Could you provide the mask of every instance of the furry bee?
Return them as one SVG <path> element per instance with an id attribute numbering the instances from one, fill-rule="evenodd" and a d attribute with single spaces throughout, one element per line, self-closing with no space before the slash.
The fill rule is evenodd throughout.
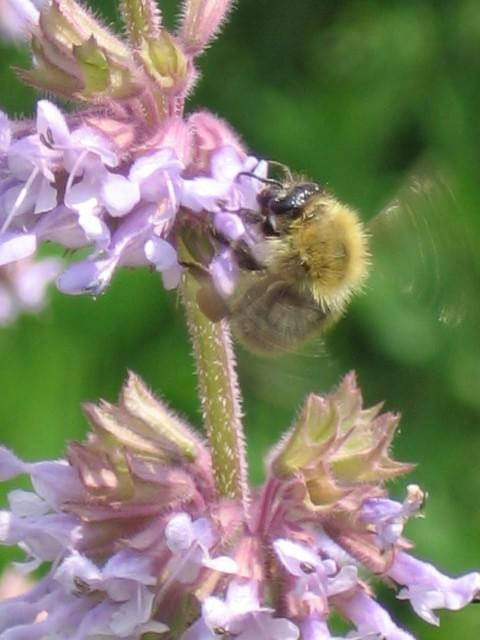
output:
<path id="1" fill-rule="evenodd" d="M 417 170 L 392 201 L 366 225 L 354 209 L 344 204 L 319 184 L 291 174 L 287 167 L 281 166 L 286 174 L 283 179 L 262 178 L 249 172 L 241 174 L 264 183 L 258 194 L 259 215 L 245 212 L 249 229 L 253 231 L 253 242 L 233 242 L 220 238 L 220 243 L 231 247 L 240 268 L 240 275 L 233 294 L 225 300 L 210 283 L 203 287 L 199 296 L 200 307 L 213 322 L 228 317 L 235 337 L 250 351 L 270 355 L 293 352 L 312 338 L 324 333 L 340 319 L 353 296 L 363 290 L 370 274 L 384 293 L 391 291 L 404 298 L 405 305 L 415 301 L 431 311 L 443 323 L 455 326 L 465 314 L 468 300 L 466 273 L 476 273 L 476 262 L 469 235 L 459 222 L 462 218 L 455 199 L 443 179 L 429 168 L 426 178 L 421 178 L 425 171 Z M 377 267 L 371 269 L 373 257 Z"/>
<path id="2" fill-rule="evenodd" d="M 353 294 L 361 289 L 369 271 L 368 234 L 356 212 L 340 202 L 317 183 L 294 177 L 287 171 L 287 175 L 284 181 L 260 178 L 265 184 L 258 196 L 260 215 L 258 224 L 261 239 L 255 246 L 254 253 L 244 245 L 234 247 L 242 269 L 242 275 L 227 311 L 235 337 L 252 351 L 270 354 L 294 351 L 310 338 L 324 331 L 339 319 Z M 260 179 L 252 174 L 243 174 L 255 179 Z"/>

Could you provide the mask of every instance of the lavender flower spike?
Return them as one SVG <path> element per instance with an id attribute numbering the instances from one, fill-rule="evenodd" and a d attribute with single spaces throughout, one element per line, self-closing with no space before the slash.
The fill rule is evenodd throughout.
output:
<path id="1" fill-rule="evenodd" d="M 84 106 L 71 115 L 62 112 L 52 101 L 39 100 L 34 120 L 12 121 L 0 112 L 0 265 L 8 265 L 35 254 L 39 246 L 48 241 L 72 249 L 87 247 L 88 257 L 67 267 L 58 280 L 59 290 L 72 294 L 97 294 L 106 288 L 119 267 L 151 267 L 160 273 L 167 290 L 179 284 L 184 257 L 177 255 L 186 229 L 193 227 L 208 238 L 212 250 L 201 259 L 205 273 L 211 272 L 211 281 L 222 296 L 230 296 L 237 277 L 236 257 L 227 247 L 233 238 L 249 241 L 242 216 L 258 210 L 257 195 L 261 182 L 239 174 L 243 172 L 265 174 L 267 165 L 248 155 L 236 134 L 220 119 L 204 111 L 184 115 L 184 102 L 197 77 L 194 60 L 217 33 L 229 9 L 231 1 L 188 0 L 184 3 L 178 36 L 168 32 L 161 24 L 161 17 L 153 0 L 123 0 L 121 7 L 127 33 L 126 42 L 114 35 L 73 0 L 44 1 L 38 9 L 27 0 L 17 5 L 8 0 L 8 8 L 21 11 L 24 30 L 35 24 L 32 42 L 34 67 L 18 73 L 25 82 Z"/>
<path id="2" fill-rule="evenodd" d="M 104 402 L 84 406 L 93 430 L 84 443 L 70 443 L 65 461 L 25 463 L 8 450 L 0 448 L 0 478 L 5 481 L 25 473 L 32 479 L 32 491 L 14 490 L 9 495 L 9 509 L 0 513 L 0 543 L 19 546 L 27 554 L 26 573 L 41 565 L 49 570 L 28 592 L 0 603 L 0 637 L 4 640 L 51 637 L 80 640 L 108 637 L 138 640 L 146 633 L 159 634 L 169 640 L 213 640 L 222 635 L 247 640 L 377 640 L 413 640 L 413 636 L 399 626 L 374 596 L 372 578 L 400 585 L 399 598 L 409 599 L 415 611 L 429 623 L 439 624 L 433 611 L 439 608 L 460 609 L 478 597 L 480 573 L 474 572 L 453 580 L 405 552 L 409 545 L 401 534 L 409 518 L 415 516 L 424 499 L 420 488 L 410 485 L 403 503 L 388 498 L 384 486 L 385 478 L 409 467 L 391 459 L 383 448 L 399 420 L 391 414 L 379 414 L 380 407 L 364 408 L 353 374 L 348 375 L 335 392 L 323 397 L 311 395 L 289 433 L 269 456 L 268 478 L 249 503 L 222 495 L 215 484 L 210 451 L 192 429 L 150 393 L 140 380 L 131 374 L 116 405 Z M 352 626 L 346 637 L 333 636 L 330 630 L 332 613 L 339 612 Z M 371 470 L 368 481 L 364 464 Z"/>

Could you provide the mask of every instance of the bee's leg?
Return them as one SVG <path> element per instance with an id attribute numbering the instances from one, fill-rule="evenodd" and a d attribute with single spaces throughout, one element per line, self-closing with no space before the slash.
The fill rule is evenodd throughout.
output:
<path id="1" fill-rule="evenodd" d="M 178 260 L 179 265 L 186 269 L 199 281 L 203 281 L 207 278 L 211 277 L 208 267 L 197 262 L 185 260 Z"/>
<path id="2" fill-rule="evenodd" d="M 239 239 L 234 241 L 230 241 L 229 245 L 232 249 L 235 255 L 239 268 L 250 271 L 257 271 L 263 269 L 263 267 L 255 258 L 250 247 L 246 241 L 242 239 Z"/>

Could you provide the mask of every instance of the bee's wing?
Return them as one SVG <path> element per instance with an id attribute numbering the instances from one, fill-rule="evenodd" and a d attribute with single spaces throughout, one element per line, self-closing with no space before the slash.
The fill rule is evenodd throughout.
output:
<path id="1" fill-rule="evenodd" d="M 250 274 L 249 283 L 240 294 L 232 310 L 231 324 L 235 337 L 251 351 L 268 355 L 277 355 L 290 353 L 296 350 L 310 338 L 322 332 L 338 319 L 338 315 L 322 307 L 306 292 L 302 292 L 293 284 L 283 280 L 274 274 Z"/>
<path id="2" fill-rule="evenodd" d="M 398 194 L 369 224 L 373 268 L 372 273 L 372 287 L 379 286 L 386 291 L 394 291 L 432 310 L 440 321 L 452 325 L 459 323 L 469 311 L 475 288 L 478 296 L 478 264 L 473 249 L 467 214 L 462 208 L 446 182 L 440 175 L 429 172 L 429 178 L 424 170 L 415 177 L 411 178 Z"/>

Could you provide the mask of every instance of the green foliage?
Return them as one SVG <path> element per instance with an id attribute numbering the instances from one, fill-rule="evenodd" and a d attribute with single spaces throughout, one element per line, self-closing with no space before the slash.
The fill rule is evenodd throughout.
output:
<path id="1" fill-rule="evenodd" d="M 452 223 L 464 226 L 475 247 L 480 234 L 480 14 L 476 0 L 392 2 L 377 0 L 301 0 L 242 0 L 218 41 L 200 61 L 203 77 L 189 107 L 207 107 L 232 123 L 255 154 L 281 161 L 327 185 L 369 219 L 390 200 L 425 153 L 444 170 L 459 202 Z M 372 284 L 323 345 L 310 345 L 298 356 L 269 361 L 240 352 L 240 377 L 244 391 L 252 479 L 258 483 L 262 475 L 261 454 L 291 422 L 306 392 L 331 390 L 346 370 L 355 369 L 368 406 L 384 398 L 388 409 L 402 411 L 401 432 L 395 443 L 396 458 L 420 464 L 410 477 L 431 493 L 425 520 L 412 523 L 408 532 L 416 542 L 418 554 L 454 575 L 478 566 L 480 522 L 479 495 L 480 410 L 479 265 L 468 261 L 463 271 L 440 285 L 466 294 L 464 320 L 457 326 L 438 323 L 438 308 L 417 300 L 408 301 L 381 276 L 382 263 L 377 264 Z M 164 292 L 156 275 L 136 271 L 117 276 L 112 287 L 98 300 L 53 295 L 52 305 L 38 317 L 25 317 L 0 333 L 2 399 L 0 403 L 1 440 L 29 460 L 62 456 L 65 440 L 82 437 L 87 425 L 79 410 L 82 400 L 115 399 L 128 368 L 135 371 L 176 410 L 198 425 L 200 420 L 192 365 L 182 311 L 173 295 Z M 440 630 L 418 622 L 403 603 L 395 603 L 397 618 L 424 640 L 478 637 L 479 613 L 473 606 L 459 613 L 444 613 Z M 1 45 L 2 107 L 12 114 L 32 113 L 33 93 L 17 84 L 4 62 L 25 66 L 25 53 Z M 91 1 L 110 20 L 115 20 L 114 0 Z M 173 1 L 162 3 L 164 19 L 172 20 L 176 9 Z M 459 257 L 449 255 L 452 265 L 463 261 L 464 247 L 458 246 Z M 386 255 L 384 265 L 395 259 Z"/>

